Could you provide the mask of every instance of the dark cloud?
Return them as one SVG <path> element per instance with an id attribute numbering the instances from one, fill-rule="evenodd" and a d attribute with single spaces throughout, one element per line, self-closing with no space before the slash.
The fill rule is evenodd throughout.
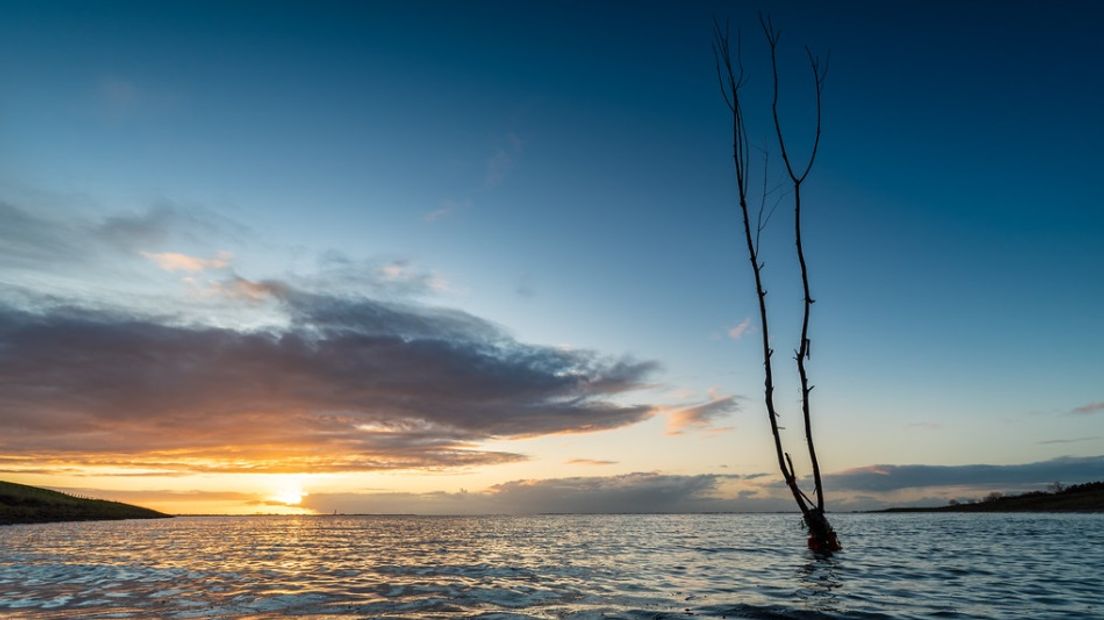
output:
<path id="1" fill-rule="evenodd" d="M 86 463 L 125 461 L 132 465 L 174 471 L 318 471 L 451 467 L 519 460 L 522 455 L 478 450 L 475 444 L 486 439 L 606 430 L 632 424 L 651 416 L 651 407 L 614 404 L 610 397 L 641 386 L 656 364 L 519 343 L 493 324 L 459 311 L 307 293 L 275 282 L 254 284 L 259 294 L 271 295 L 291 319 L 285 329 L 258 331 L 174 324 L 102 311 L 56 308 L 38 313 L 0 307 L 0 449 L 11 455 L 44 457 L 63 453 L 72 461 Z"/>
<path id="2" fill-rule="evenodd" d="M 1041 445 L 1067 444 L 1072 443 L 1076 443 L 1095 440 L 1101 438 L 1098 436 L 1088 436 L 1090 437 L 1070 438 L 1043 440 L 1036 442 Z"/>
<path id="3" fill-rule="evenodd" d="M 692 475 L 670 475 L 648 472 L 638 472 L 618 476 L 578 477 L 538 480 L 518 480 L 494 486 L 484 492 L 434 493 L 349 493 L 313 494 L 304 498 L 303 505 L 320 512 L 367 513 L 473 514 L 705 512 L 793 510 L 784 498 L 730 497 L 720 488 L 725 481 L 737 477 L 712 474 Z"/>
<path id="4" fill-rule="evenodd" d="M 714 509 L 725 503 L 715 493 L 720 476 L 714 475 L 679 476 L 650 473 L 633 473 L 619 476 L 599 477 L 580 477 L 540 480 L 519 480 L 491 487 L 491 492 L 497 500 L 508 506 L 520 506 L 531 512 L 601 513 L 606 512 L 691 512 Z"/>
<path id="5" fill-rule="evenodd" d="M 579 458 L 573 458 L 565 462 L 566 464 L 579 465 L 593 465 L 597 466 L 612 465 L 619 463 L 617 461 L 597 459 Z"/>
<path id="6" fill-rule="evenodd" d="M 1071 483 L 1091 481 L 1104 479 L 1104 456 L 1088 457 L 1062 457 L 1046 461 L 1013 465 L 972 465 L 950 466 L 924 465 L 874 465 L 827 475 L 823 478 L 826 489 L 843 491 L 884 492 L 924 487 L 955 486 L 995 486 L 1014 487 L 1020 485 L 1032 485 L 1060 481 Z"/>

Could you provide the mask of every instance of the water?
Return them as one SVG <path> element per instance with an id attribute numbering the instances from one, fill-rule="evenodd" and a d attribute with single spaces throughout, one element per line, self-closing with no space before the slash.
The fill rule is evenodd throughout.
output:
<path id="1" fill-rule="evenodd" d="M 1104 618 L 1104 517 L 1096 515 L 838 515 L 832 518 L 847 549 L 830 559 L 818 559 L 806 550 L 796 515 L 628 515 L 501 517 L 230 517 L 27 525 L 0 528 L 0 617 L 71 618 L 345 617 L 622 618 Z"/>

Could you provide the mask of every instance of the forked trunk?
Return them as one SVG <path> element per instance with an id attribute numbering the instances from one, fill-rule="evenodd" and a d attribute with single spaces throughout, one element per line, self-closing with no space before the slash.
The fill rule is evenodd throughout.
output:
<path id="1" fill-rule="evenodd" d="M 810 356 L 808 330 L 812 303 L 805 257 L 801 239 L 801 184 L 811 169 L 820 140 L 821 95 L 825 73 L 816 58 L 808 54 L 816 83 L 817 128 L 813 149 L 806 167 L 796 175 L 787 152 L 777 111 L 778 93 L 778 77 L 776 55 L 778 33 L 767 19 L 762 24 L 771 50 L 772 72 L 774 78 L 773 117 L 783 160 L 793 185 L 796 248 L 801 269 L 804 297 L 804 307 L 799 347 L 795 353 L 801 384 L 802 408 L 807 446 L 813 470 L 815 500 L 810 498 L 800 489 L 790 455 L 784 451 L 778 424 L 778 415 L 774 401 L 773 365 L 766 297 L 762 275 L 764 265 L 759 259 L 758 238 L 765 225 L 761 204 L 756 230 L 753 235 L 748 200 L 749 151 L 740 92 L 744 80 L 743 67 L 738 55 L 734 64 L 727 30 L 722 31 L 718 24 L 714 24 L 714 50 L 717 74 L 723 97 L 732 115 L 733 153 L 748 258 L 753 270 L 761 327 L 761 340 L 764 371 L 764 400 L 774 441 L 777 461 L 782 475 L 802 514 L 809 533 L 808 545 L 813 551 L 830 553 L 841 548 L 838 538 L 825 516 L 824 500 L 820 469 L 812 436 L 809 395 L 813 388 L 809 384 L 805 362 Z"/>

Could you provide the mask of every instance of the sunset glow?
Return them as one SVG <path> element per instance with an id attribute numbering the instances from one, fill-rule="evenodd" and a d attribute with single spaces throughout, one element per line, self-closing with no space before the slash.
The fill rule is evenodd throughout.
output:
<path id="1" fill-rule="evenodd" d="M 272 497 L 274 501 L 293 506 L 300 504 L 305 494 L 301 486 L 298 482 L 287 482 L 284 486 L 280 487 Z"/>
<path id="2" fill-rule="evenodd" d="M 0 233 L 0 479 L 183 513 L 249 514 L 774 511 L 794 508 L 779 472 L 763 398 L 762 328 L 735 195 L 730 130 L 709 45 L 714 17 L 757 25 L 756 8 L 739 4 L 589 5 L 583 16 L 553 3 L 370 3 L 269 5 L 160 3 L 73 9 L 12 6 L 0 24 Z M 803 158 L 812 121 L 803 45 L 833 52 L 818 161 L 805 187 L 805 238 L 815 299 L 809 367 L 817 444 L 827 492 L 836 511 L 931 502 L 1104 478 L 1102 214 L 1098 196 L 1099 118 L 1099 36 L 1084 19 L 1038 16 L 1042 7 L 984 11 L 970 3 L 954 21 L 917 8 L 899 21 L 878 8 L 778 6 L 785 32 L 781 112 Z M 789 447 L 805 442 L 797 370 L 802 293 L 787 201 L 761 230 L 781 435 Z M 755 189 L 787 184 L 775 142 L 763 45 L 748 45 L 748 128 L 756 154 Z M 1044 58 L 1022 42 L 1055 33 Z M 812 469 L 804 450 L 794 449 L 795 468 L 804 478 Z"/>

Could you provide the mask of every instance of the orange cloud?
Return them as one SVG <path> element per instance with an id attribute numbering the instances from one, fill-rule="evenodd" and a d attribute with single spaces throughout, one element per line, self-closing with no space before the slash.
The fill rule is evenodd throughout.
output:
<path id="1" fill-rule="evenodd" d="M 692 427 L 717 431 L 731 430 L 727 428 L 723 429 L 710 428 L 717 419 L 739 410 L 738 396 L 720 396 L 717 391 L 710 389 L 710 400 L 700 404 L 685 407 L 671 411 L 669 415 L 667 433 L 673 435 L 679 434 Z"/>
<path id="2" fill-rule="evenodd" d="M 181 271 L 191 273 L 197 273 L 209 269 L 220 269 L 229 266 L 232 256 L 231 252 L 219 251 L 214 257 L 206 259 L 173 252 L 153 253 L 144 251 L 140 254 L 156 263 L 163 270 L 173 272 Z"/>
<path id="3" fill-rule="evenodd" d="M 746 318 L 727 331 L 727 335 L 734 340 L 738 340 L 746 333 L 750 326 L 750 318 Z"/>

